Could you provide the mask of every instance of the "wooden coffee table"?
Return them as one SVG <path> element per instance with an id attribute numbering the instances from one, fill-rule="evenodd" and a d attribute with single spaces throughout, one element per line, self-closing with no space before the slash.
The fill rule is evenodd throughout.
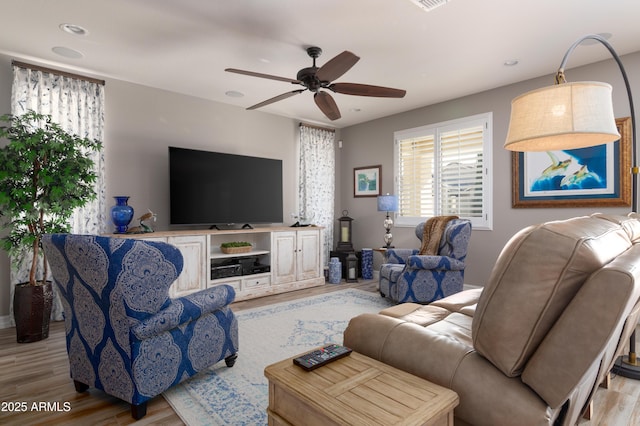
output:
<path id="1" fill-rule="evenodd" d="M 458 396 L 455 392 L 360 354 L 354 353 L 309 372 L 293 364 L 292 358 L 267 366 L 264 373 L 269 381 L 269 400 L 268 411 L 269 425 L 303 425 L 307 426 L 322 425 L 453 425 L 453 411 L 459 402 Z"/>

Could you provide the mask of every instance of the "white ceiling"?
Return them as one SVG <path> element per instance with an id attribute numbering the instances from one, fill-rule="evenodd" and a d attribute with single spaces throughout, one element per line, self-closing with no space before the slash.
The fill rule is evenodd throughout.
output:
<path id="1" fill-rule="evenodd" d="M 319 66 L 344 50 L 350 50 L 362 59 L 337 81 L 377 85 L 406 89 L 408 94 L 402 100 L 332 94 L 342 113 L 342 119 L 331 122 L 318 110 L 309 91 L 265 107 L 261 111 L 339 128 L 555 72 L 569 46 L 581 36 L 591 33 L 612 33 L 609 41 L 620 55 L 640 51 L 640 0 L 454 0 L 428 13 L 405 0 L 5 0 L 1 3 L 0 52 L 17 59 L 109 79 L 113 78 L 212 100 L 244 108 L 300 87 L 283 82 L 227 73 L 223 69 L 231 67 L 295 79 L 297 71 L 312 64 L 304 49 L 315 44 L 324 50 L 317 62 Z M 570 58 L 568 68 L 608 59 L 610 55 L 602 45 L 581 45 Z M 79 24 L 90 32 L 85 36 L 74 36 L 58 29 L 61 23 Z M 82 52 L 83 57 L 74 60 L 51 52 L 57 45 Z M 228 91 L 242 92 L 245 97 L 237 98 L 224 95 Z M 518 66 L 506 67 L 503 62 L 514 59 L 519 61 Z"/>

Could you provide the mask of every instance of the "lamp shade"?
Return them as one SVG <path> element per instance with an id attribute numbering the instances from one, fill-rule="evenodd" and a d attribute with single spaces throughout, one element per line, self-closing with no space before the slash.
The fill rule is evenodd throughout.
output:
<path id="1" fill-rule="evenodd" d="M 615 122 L 612 101 L 612 88 L 609 84 L 597 82 L 576 82 L 559 84 L 528 92 L 513 99 L 508 133 L 504 148 L 514 151 L 546 151 L 572 149 L 598 145 L 614 141 L 620 138 Z"/>
<path id="2" fill-rule="evenodd" d="M 377 207 L 378 211 L 395 212 L 398 210 L 398 200 L 396 196 L 387 194 L 388 195 L 382 195 L 377 197 Z"/>

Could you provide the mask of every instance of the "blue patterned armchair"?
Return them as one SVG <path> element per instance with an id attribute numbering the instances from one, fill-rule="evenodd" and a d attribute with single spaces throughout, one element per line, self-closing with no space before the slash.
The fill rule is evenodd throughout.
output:
<path id="1" fill-rule="evenodd" d="M 468 244 L 471 234 L 471 224 L 469 220 L 463 219 L 455 219 L 448 222 L 442 235 L 438 250 L 438 255 L 419 255 L 419 249 L 388 249 L 385 255 L 385 263 L 381 265 L 380 271 L 379 288 L 381 295 L 399 303 L 413 302 L 418 303 L 428 303 L 461 291 L 463 287 L 465 263 Z M 422 241 L 425 221 L 415 227 L 415 235 Z"/>
<path id="2" fill-rule="evenodd" d="M 119 238 L 64 234 L 44 235 L 43 247 L 52 271 L 53 279 L 62 297 L 71 377 L 78 393 L 94 387 L 130 403 L 132 416 L 137 420 L 146 415 L 146 401 L 224 358 L 228 368 L 234 365 L 238 349 L 238 323 L 229 306 L 236 294 L 231 286 L 221 285 L 176 299 L 169 298 L 169 288 L 182 271 L 183 259 L 178 248 L 165 243 Z"/>

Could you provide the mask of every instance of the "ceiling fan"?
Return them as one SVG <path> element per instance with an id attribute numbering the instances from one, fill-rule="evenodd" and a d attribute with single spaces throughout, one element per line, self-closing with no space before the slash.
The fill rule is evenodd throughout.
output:
<path id="1" fill-rule="evenodd" d="M 333 83 L 334 80 L 340 77 L 356 64 L 360 58 L 351 52 L 345 51 L 339 54 L 320 67 L 316 67 L 316 60 L 322 53 L 321 48 L 313 46 L 306 49 L 307 53 L 313 60 L 313 66 L 301 69 L 297 74 L 296 79 L 288 78 L 231 68 L 224 69 L 228 72 L 281 81 L 304 86 L 304 88 L 284 93 L 247 108 L 249 110 L 256 109 L 301 93 L 307 90 L 314 92 L 314 100 L 319 109 L 331 120 L 335 120 L 341 117 L 339 108 L 331 95 L 323 89 L 342 94 L 377 97 L 401 98 L 405 96 L 405 90 L 363 84 L 349 83 Z"/>

